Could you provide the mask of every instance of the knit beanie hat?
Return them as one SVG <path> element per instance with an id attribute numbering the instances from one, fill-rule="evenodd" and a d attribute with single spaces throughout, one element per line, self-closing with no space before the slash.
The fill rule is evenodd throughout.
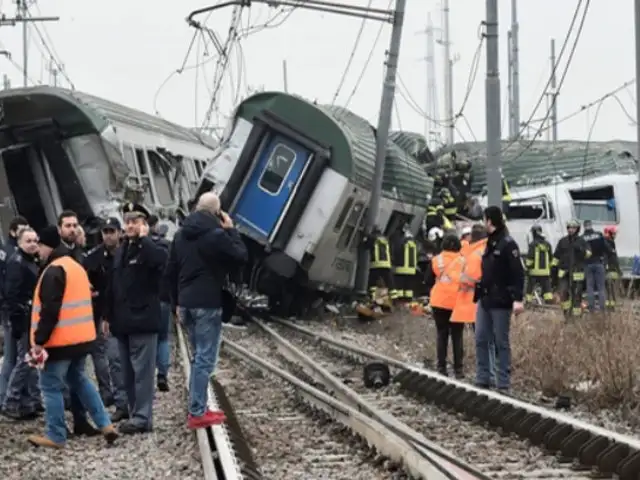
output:
<path id="1" fill-rule="evenodd" d="M 39 243 L 40 243 L 54 249 L 58 247 L 60 243 L 60 239 L 58 231 L 56 226 L 50 225 L 41 230 L 39 234 Z"/>
<path id="2" fill-rule="evenodd" d="M 497 229 L 501 229 L 505 227 L 505 222 L 503 213 L 500 207 L 496 206 L 488 206 L 484 211 L 484 217 L 489 220 L 490 220 L 492 225 Z"/>

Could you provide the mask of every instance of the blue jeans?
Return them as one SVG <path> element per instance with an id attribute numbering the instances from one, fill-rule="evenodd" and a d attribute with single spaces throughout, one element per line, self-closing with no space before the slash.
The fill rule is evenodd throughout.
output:
<path id="1" fill-rule="evenodd" d="M 17 361 L 9 380 L 2 408 L 11 412 L 28 414 L 34 413 L 41 404 L 41 399 L 40 390 L 38 386 L 38 374 L 36 369 L 29 366 L 25 360 L 25 356 L 30 348 L 29 337 L 29 333 L 25 333 L 17 342 Z"/>
<path id="2" fill-rule="evenodd" d="M 193 352 L 191 367 L 189 393 L 189 413 L 193 416 L 201 416 L 205 413 L 207 406 L 207 393 L 210 377 L 214 372 L 217 363 L 222 331 L 222 308 L 210 309 L 191 309 L 180 307 L 180 316 L 187 330 L 189 339 Z"/>
<path id="3" fill-rule="evenodd" d="M 5 314 L 2 314 L 2 325 L 4 338 L 3 343 L 3 362 L 0 371 L 0 406 L 4 403 L 6 392 L 11 374 L 17 362 L 17 342 L 12 335 L 9 321 L 5 318 Z"/>
<path id="4" fill-rule="evenodd" d="M 585 267 L 585 275 L 587 294 L 589 309 L 592 313 L 595 309 L 595 297 L 594 292 L 597 291 L 598 297 L 599 310 L 604 311 L 606 302 L 606 273 L 604 265 L 599 262 L 591 264 L 587 264 Z"/>
<path id="5" fill-rule="evenodd" d="M 67 429 L 64 414 L 64 407 L 63 392 L 67 381 L 71 391 L 76 394 L 82 405 L 98 428 L 103 429 L 111 424 L 109 417 L 96 388 L 86 375 L 85 366 L 86 356 L 71 360 L 47 361 L 40 375 L 40 387 L 43 395 L 45 408 L 46 436 L 54 442 L 61 444 L 66 442 Z"/>
<path id="6" fill-rule="evenodd" d="M 170 365 L 170 353 L 171 349 L 170 345 L 171 329 L 171 308 L 170 304 L 162 302 L 161 305 L 161 314 L 162 330 L 158 337 L 158 342 L 156 358 L 157 377 L 165 379 L 167 378 Z"/>
<path id="7" fill-rule="evenodd" d="M 501 389 L 510 389 L 511 354 L 509 337 L 511 309 L 487 309 L 483 307 L 481 302 L 478 301 L 476 321 L 476 384 L 484 386 L 491 386 L 491 373 L 492 367 L 491 357 L 493 352 L 497 357 L 496 374 L 496 386 Z"/>

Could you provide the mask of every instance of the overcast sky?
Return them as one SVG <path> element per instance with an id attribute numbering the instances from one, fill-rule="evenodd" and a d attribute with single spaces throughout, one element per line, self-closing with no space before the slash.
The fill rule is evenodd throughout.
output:
<path id="1" fill-rule="evenodd" d="M 174 76 L 158 91 L 166 78 L 181 65 L 194 31 L 184 20 L 191 10 L 208 5 L 206 1 L 111 0 L 107 2 L 80 0 L 48 0 L 31 5 L 32 15 L 58 15 L 61 21 L 46 24 L 46 31 L 76 88 L 153 114 L 157 110 L 164 118 L 189 126 L 202 123 L 209 100 L 215 61 Z M 244 82 L 240 94 L 245 94 L 246 86 L 277 90 L 283 89 L 282 60 L 287 60 L 289 91 L 326 103 L 331 103 L 360 25 L 359 19 L 298 9 L 279 27 L 255 32 L 242 41 L 245 66 L 241 73 Z M 559 118 L 570 114 L 635 77 L 633 13 L 632 0 L 615 0 L 615 9 L 611 2 L 593 1 L 580 42 L 558 100 Z M 555 37 L 559 52 L 577 2 L 573 0 L 519 1 L 521 120 L 527 120 L 547 80 L 549 72 L 549 41 Z M 434 0 L 408 0 L 399 70 L 410 95 L 424 112 L 426 108 L 426 37 L 423 32 L 430 12 L 436 27 L 441 25 L 441 4 Z M 458 59 L 454 68 L 454 111 L 460 110 L 477 41 L 478 24 L 485 19 L 485 2 L 480 0 L 451 0 L 451 49 Z M 635 84 L 617 94 L 629 117 L 614 98 L 607 100 L 601 108 L 592 140 L 635 139 Z M 390 26 L 386 24 L 362 81 L 349 103 L 349 109 L 376 123 L 383 72 L 383 58 L 389 42 Z M 460 120 L 456 140 L 485 139 L 484 81 L 487 63 L 483 51 L 478 75 L 464 111 L 471 128 Z M 371 51 L 380 24 L 368 21 L 350 70 L 336 104 L 346 103 Z M 510 1 L 500 0 L 500 15 L 503 136 L 507 136 L 506 111 L 507 62 L 506 33 L 510 26 Z M 37 33 L 30 27 L 29 76 L 35 82 L 49 83 L 50 77 Z M 424 117 L 398 95 L 394 126 L 418 132 L 425 132 Z M 559 124 L 559 138 L 587 139 L 596 108 Z M 1 45 L 12 52 L 14 63 L 22 64 L 21 27 L 2 27 Z M 256 3 L 244 13 L 243 26 L 263 24 L 274 11 Z M 442 47 L 437 47 L 436 70 L 440 118 L 445 117 Z M 224 39 L 228 30 L 231 8 L 213 14 L 207 24 Z M 215 56 L 215 48 L 199 39 L 188 60 L 190 66 Z M 231 82 L 227 79 L 222 92 L 221 110 L 227 114 L 235 101 Z M 18 68 L 3 58 L 0 63 L 15 87 L 23 82 Z M 0 7 L 7 16 L 15 15 L 15 3 L 4 0 Z M 233 77 L 237 80 L 239 63 L 234 55 L 232 62 Z M 373 7 L 387 8 L 389 0 L 373 0 Z M 568 51 L 558 71 L 563 71 Z M 352 0 L 364 6 L 368 0 Z M 544 116 L 543 107 L 535 117 Z"/>

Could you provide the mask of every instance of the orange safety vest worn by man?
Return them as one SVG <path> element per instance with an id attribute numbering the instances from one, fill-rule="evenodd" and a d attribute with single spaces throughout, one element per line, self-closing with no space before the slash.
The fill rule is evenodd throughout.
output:
<path id="1" fill-rule="evenodd" d="M 36 338 L 42 310 L 40 291 L 44 274 L 40 277 L 34 293 L 31 320 L 31 344 L 42 346 L 50 352 L 50 358 L 55 359 L 55 348 L 75 346 L 94 341 L 97 337 L 92 308 L 90 283 L 83 267 L 69 256 L 63 256 L 51 262 L 47 268 L 58 266 L 64 270 L 66 281 L 58 318 L 58 322 L 54 325 L 46 326 L 40 338 Z M 48 337 L 45 333 L 52 328 Z"/>
<path id="2" fill-rule="evenodd" d="M 481 266 L 483 253 L 486 247 L 487 239 L 485 238 L 470 244 L 468 249 L 463 253 L 465 261 L 463 270 L 460 277 L 459 289 L 450 322 L 475 323 L 477 306 L 474 302 L 474 298 L 475 286 L 480 280 L 482 273 Z"/>
<path id="3" fill-rule="evenodd" d="M 86 357 L 97 337 L 92 308 L 90 283 L 85 268 L 71 256 L 71 251 L 61 243 L 51 252 L 49 244 L 49 263 L 43 271 L 35 289 L 32 304 L 30 339 L 32 346 L 31 354 L 35 358 L 45 358 L 40 375 L 40 384 L 45 407 L 45 434 L 28 437 L 30 442 L 38 446 L 61 449 L 66 443 L 67 432 L 64 414 L 63 392 L 66 382 L 72 394 L 76 395 L 108 442 L 112 443 L 117 435 L 96 388 L 87 376 L 85 370 Z M 42 245 L 43 238 L 50 235 L 42 232 L 40 241 Z M 47 351 L 48 357 L 43 355 L 42 350 Z"/>

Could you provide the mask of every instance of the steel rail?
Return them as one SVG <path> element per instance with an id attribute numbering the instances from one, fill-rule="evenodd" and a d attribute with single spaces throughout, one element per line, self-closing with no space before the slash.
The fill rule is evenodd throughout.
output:
<path id="1" fill-rule="evenodd" d="M 489 478 L 451 452 L 430 441 L 421 434 L 385 411 L 381 410 L 373 405 L 352 389 L 346 386 L 342 380 L 336 377 L 299 349 L 294 346 L 258 318 L 252 315 L 252 320 L 264 330 L 275 342 L 283 356 L 301 367 L 306 374 L 327 388 L 343 402 L 353 408 L 366 414 L 377 421 L 396 434 L 410 442 L 417 451 L 428 458 L 434 456 L 439 457 L 435 462 L 448 464 L 447 468 L 455 468 L 459 476 L 454 476 L 449 478 L 464 478 L 464 475 L 472 475 L 468 478 L 485 479 Z"/>
<path id="2" fill-rule="evenodd" d="M 242 361 L 249 362 L 264 370 L 268 371 L 292 385 L 306 402 L 315 408 L 323 411 L 334 419 L 365 439 L 381 453 L 403 466 L 406 472 L 416 478 L 421 478 L 427 480 L 448 480 L 452 478 L 463 480 L 471 480 L 485 477 L 472 476 L 450 464 L 435 465 L 442 459 L 427 459 L 406 440 L 393 432 L 383 424 L 311 385 L 233 342 L 225 339 L 222 344 L 223 350 L 229 353 Z"/>
<path id="3" fill-rule="evenodd" d="M 210 445 L 208 435 L 205 429 L 197 429 L 195 433 L 200 454 L 202 461 L 204 480 L 219 480 L 214 463 L 212 452 L 212 446 Z M 189 390 L 190 380 L 190 363 L 188 349 L 181 329 L 178 325 L 177 332 L 177 336 L 181 363 L 184 371 L 186 382 L 186 389 Z"/>
<path id="4" fill-rule="evenodd" d="M 339 350 L 371 360 L 381 361 L 402 371 L 394 378 L 402 387 L 442 406 L 463 412 L 531 440 L 535 445 L 543 445 L 551 451 L 557 452 L 562 461 L 576 461 L 576 467 L 597 467 L 602 474 L 617 474 L 621 480 L 640 478 L 640 439 L 608 430 L 561 413 L 488 390 L 477 387 L 363 348 L 358 346 L 300 326 L 286 320 L 270 317 L 273 322 Z"/>

